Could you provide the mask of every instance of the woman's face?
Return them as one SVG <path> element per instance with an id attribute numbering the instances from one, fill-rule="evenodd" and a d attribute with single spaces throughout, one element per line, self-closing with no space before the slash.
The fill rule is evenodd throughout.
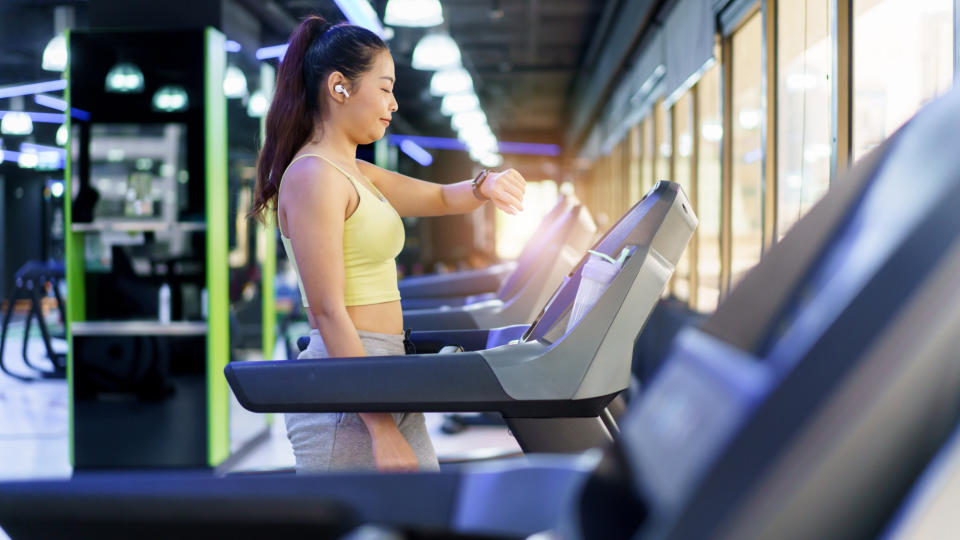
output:
<path id="1" fill-rule="evenodd" d="M 348 129 L 360 144 L 369 144 L 383 137 L 394 112 L 399 108 L 393 93 L 393 89 L 396 79 L 392 56 L 387 50 L 378 53 L 372 69 L 364 74 L 352 87 L 349 99 L 345 102 L 350 106 L 347 108 L 349 124 Z"/>

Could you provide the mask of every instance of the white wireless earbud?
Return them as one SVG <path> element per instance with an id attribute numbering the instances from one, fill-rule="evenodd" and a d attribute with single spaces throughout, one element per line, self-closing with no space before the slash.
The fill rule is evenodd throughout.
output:
<path id="1" fill-rule="evenodd" d="M 349 94 L 342 85 L 338 84 L 334 86 L 335 91 L 342 94 L 346 97 L 349 98 Z"/>

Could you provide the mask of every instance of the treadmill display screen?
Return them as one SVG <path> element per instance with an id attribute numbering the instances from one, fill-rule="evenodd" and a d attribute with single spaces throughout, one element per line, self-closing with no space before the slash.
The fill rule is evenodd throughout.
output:
<path id="1" fill-rule="evenodd" d="M 563 335 L 580 283 L 582 270 L 589 257 L 586 253 L 571 273 L 566 277 L 523 337 L 523 341 L 548 339 L 558 332 L 557 338 Z M 656 185 L 650 192 L 619 219 L 591 249 L 615 258 L 626 245 L 629 237 L 639 223 L 660 198 L 656 193 Z"/>

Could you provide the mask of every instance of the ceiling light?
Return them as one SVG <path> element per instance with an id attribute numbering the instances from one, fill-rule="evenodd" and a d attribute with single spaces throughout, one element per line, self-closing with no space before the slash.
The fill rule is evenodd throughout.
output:
<path id="1" fill-rule="evenodd" d="M 257 90 L 252 95 L 247 106 L 247 114 L 252 117 L 257 118 L 263 117 L 268 110 L 269 104 L 265 94 L 262 90 Z"/>
<path id="2" fill-rule="evenodd" d="M 57 146 L 66 146 L 68 138 L 68 132 L 65 124 L 61 124 L 58 128 L 56 134 L 55 139 Z"/>
<path id="3" fill-rule="evenodd" d="M 469 138 L 465 141 L 470 149 L 482 152 L 493 152 L 498 149 L 497 140 L 492 134 L 487 133 L 485 134 L 480 134 Z"/>
<path id="4" fill-rule="evenodd" d="M 59 198 L 63 196 L 64 190 L 64 181 L 54 181 L 50 183 L 50 187 L 51 193 L 54 198 Z"/>
<path id="5" fill-rule="evenodd" d="M 458 132 L 465 128 L 487 125 L 487 120 L 485 114 L 480 110 L 475 110 L 471 111 L 463 112 L 453 114 L 451 118 L 451 125 L 454 130 Z"/>
<path id="6" fill-rule="evenodd" d="M 142 92 L 144 87 L 144 79 L 142 71 L 133 63 L 123 62 L 115 65 L 107 74 L 105 86 L 107 92 L 118 93 L 135 93 Z"/>
<path id="7" fill-rule="evenodd" d="M 495 153 L 491 153 L 483 156 L 480 160 L 481 164 L 487 167 L 499 167 L 504 161 L 501 155 Z"/>
<path id="8" fill-rule="evenodd" d="M 33 123 L 44 123 L 63 124 L 65 116 L 61 113 L 51 113 L 29 112 L 23 112 Z M 0 118 L 12 112 L 22 112 L 18 110 L 8 111 L 0 110 Z"/>
<path id="9" fill-rule="evenodd" d="M 382 26 L 376 12 L 368 0 L 334 0 L 340 10 L 351 24 L 365 28 L 383 38 L 384 34 Z"/>
<path id="10" fill-rule="evenodd" d="M 33 169 L 37 167 L 39 158 L 35 149 L 33 148 L 21 148 L 21 151 L 18 156 L 17 160 L 19 167 L 26 169 Z"/>
<path id="11" fill-rule="evenodd" d="M 15 135 L 19 136 L 28 135 L 33 132 L 33 123 L 30 117 L 27 113 L 19 111 L 11 111 L 4 114 L 0 126 L 0 132 L 5 135 Z"/>
<path id="12" fill-rule="evenodd" d="M 747 130 L 751 130 L 759 128 L 763 120 L 763 111 L 759 109 L 749 108 L 745 108 L 739 112 L 738 117 L 739 126 Z"/>
<path id="13" fill-rule="evenodd" d="M 65 79 L 58 79 L 58 80 L 27 84 L 23 85 L 17 85 L 0 87 L 0 98 L 5 98 L 52 91 L 62 90 L 66 88 L 67 82 Z"/>
<path id="14" fill-rule="evenodd" d="M 36 94 L 34 97 L 34 102 L 40 105 L 61 111 L 67 111 L 67 101 L 44 94 Z M 90 119 L 90 112 L 75 108 L 70 108 L 71 117 L 86 121 Z"/>
<path id="15" fill-rule="evenodd" d="M 239 98 L 244 96 L 247 92 L 247 82 L 244 74 L 236 65 L 231 65 L 227 67 L 223 84 L 223 89 L 224 93 L 227 98 Z"/>
<path id="16" fill-rule="evenodd" d="M 389 0 L 385 9 L 384 23 L 388 25 L 410 27 L 430 27 L 439 25 L 444 22 L 440 0 Z"/>
<path id="17" fill-rule="evenodd" d="M 280 44 L 282 45 L 277 45 L 260 48 L 256 51 L 255 55 L 258 60 L 262 60 L 272 58 L 279 58 L 282 62 L 282 59 L 288 46 L 287 44 Z"/>
<path id="18" fill-rule="evenodd" d="M 722 140 L 723 134 L 723 129 L 721 123 L 707 123 L 705 122 L 701 129 L 701 134 L 706 141 L 713 142 L 718 142 Z"/>
<path id="19" fill-rule="evenodd" d="M 241 52 L 242 48 L 241 44 L 233 40 L 227 40 L 225 43 L 224 48 L 226 52 L 234 52 L 232 53 Z"/>
<path id="20" fill-rule="evenodd" d="M 43 52 L 42 59 L 42 69 L 48 71 L 54 71 L 61 72 L 66 69 L 68 58 L 66 39 L 63 34 L 58 34 L 51 39 L 46 46 Z"/>
<path id="21" fill-rule="evenodd" d="M 429 34 L 420 39 L 414 49 L 412 60 L 412 68 L 420 70 L 439 70 L 460 67 L 461 57 L 460 51 L 455 41 L 448 34 Z"/>
<path id="22" fill-rule="evenodd" d="M 185 110 L 189 105 L 189 99 L 186 91 L 181 85 L 165 85 L 157 90 L 154 95 L 152 101 L 152 105 L 154 110 L 162 112 L 173 112 Z"/>
<path id="23" fill-rule="evenodd" d="M 61 161 L 61 157 L 58 152 L 46 150 L 44 151 L 40 151 L 36 153 L 37 159 L 36 169 L 41 170 L 54 170 L 62 168 Z"/>
<path id="24" fill-rule="evenodd" d="M 433 160 L 432 155 L 412 140 L 404 139 L 399 144 L 400 149 L 407 155 L 423 166 L 428 166 L 432 164 Z"/>
<path id="25" fill-rule="evenodd" d="M 445 115 L 451 115 L 457 113 L 471 111 L 479 109 L 479 101 L 476 95 L 472 93 L 462 93 L 460 94 L 450 94 L 443 97 L 441 104 L 441 113 Z"/>
<path id="26" fill-rule="evenodd" d="M 461 67 L 439 71 L 432 75 L 430 83 L 430 91 L 432 95 L 439 96 L 469 92 L 473 89 L 473 83 L 471 77 L 467 71 Z"/>

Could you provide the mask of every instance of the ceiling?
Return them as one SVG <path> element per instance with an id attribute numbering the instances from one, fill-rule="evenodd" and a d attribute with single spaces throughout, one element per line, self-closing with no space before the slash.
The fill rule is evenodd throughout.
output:
<path id="1" fill-rule="evenodd" d="M 572 87 L 583 62 L 589 45 L 607 5 L 619 0 L 443 0 L 445 27 L 460 47 L 465 68 L 472 74 L 477 94 L 498 140 L 561 144 L 568 120 Z M 47 80 L 54 74 L 40 70 L 42 51 L 54 32 L 54 7 L 67 5 L 74 7 L 74 28 L 87 28 L 89 2 L 56 0 L 0 0 L 0 85 Z M 335 21 L 343 18 L 333 0 L 223 0 L 223 31 L 244 48 L 230 58 L 247 72 L 248 86 L 255 87 L 257 83 L 257 62 L 253 54 L 257 47 L 283 43 L 299 19 L 315 12 Z M 402 120 L 394 125 L 395 132 L 435 136 L 453 136 L 448 118 L 440 114 L 440 100 L 429 95 L 429 73 L 410 68 L 413 46 L 428 30 L 397 28 L 389 44 L 394 56 L 398 80 L 396 91 Z M 374 0 L 370 2 L 382 18 L 387 0 Z M 244 114 L 242 107 L 233 106 L 231 116 Z M 0 109 L 8 108 L 7 103 L 0 100 Z M 28 108 L 42 109 L 28 101 Z"/>

